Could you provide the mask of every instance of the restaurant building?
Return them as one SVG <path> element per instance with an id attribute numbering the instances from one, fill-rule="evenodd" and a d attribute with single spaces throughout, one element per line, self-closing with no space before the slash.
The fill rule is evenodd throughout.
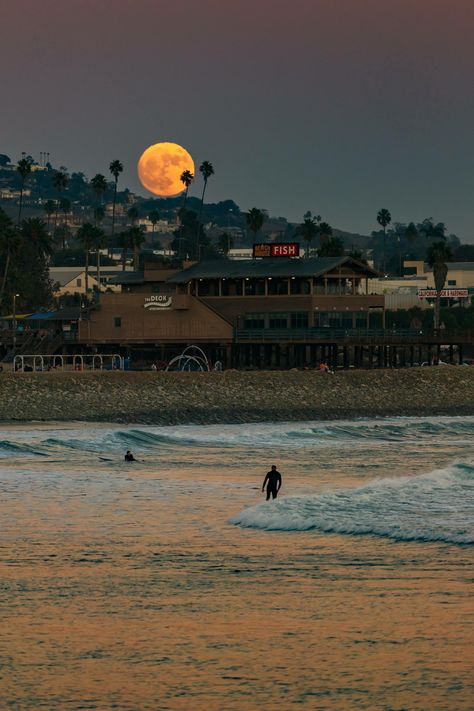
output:
<path id="1" fill-rule="evenodd" d="M 124 351 L 136 359 L 169 360 L 189 344 L 199 345 L 213 361 L 220 359 L 226 367 L 301 367 L 334 357 L 335 334 L 382 328 L 384 321 L 384 295 L 369 294 L 369 280 L 377 273 L 365 264 L 349 257 L 299 259 L 289 258 L 238 260 L 215 260 L 196 263 L 186 262 L 181 269 L 169 269 L 149 263 L 142 271 L 126 272 L 112 279 L 111 283 L 121 287 L 120 293 L 101 294 L 99 301 L 79 323 L 78 343 L 104 350 Z"/>

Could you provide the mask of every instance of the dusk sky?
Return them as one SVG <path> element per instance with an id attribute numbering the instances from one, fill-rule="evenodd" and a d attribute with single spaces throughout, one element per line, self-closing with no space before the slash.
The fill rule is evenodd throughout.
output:
<path id="1" fill-rule="evenodd" d="M 183 145 L 197 162 L 211 160 L 217 173 L 209 182 L 206 201 L 233 198 L 243 210 L 255 206 L 298 222 L 308 208 L 339 228 L 367 233 L 376 227 L 375 215 L 381 207 L 389 208 L 395 221 L 419 221 L 430 216 L 443 222 L 465 242 L 474 242 L 472 215 L 474 180 L 474 95 L 472 91 L 474 3 L 470 0 L 216 0 L 66 0 L 3 0 L 1 56 L 3 97 L 0 119 L 1 152 L 16 160 L 23 150 L 38 158 L 41 150 L 50 151 L 53 166 L 66 165 L 70 171 L 82 170 L 89 178 L 98 171 L 108 175 L 108 162 L 118 157 L 126 167 L 120 185 L 146 195 L 137 178 L 136 162 L 148 144 L 169 140 Z M 190 194 L 200 195 L 201 181 L 197 181 Z"/>

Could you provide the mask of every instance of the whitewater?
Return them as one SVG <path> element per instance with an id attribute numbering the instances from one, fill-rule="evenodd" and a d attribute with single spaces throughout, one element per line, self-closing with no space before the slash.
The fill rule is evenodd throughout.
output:
<path id="1" fill-rule="evenodd" d="M 0 660 L 5 708 L 48 709 L 78 708 L 233 710 L 399 708 L 422 709 L 470 709 L 473 623 L 467 612 L 471 594 L 474 533 L 474 417 L 395 418 L 171 427 L 69 423 L 3 426 L 0 431 L 0 603 L 4 622 L 0 631 Z M 266 502 L 261 492 L 263 477 L 273 463 L 283 474 L 283 486 L 277 501 Z M 122 460 L 128 448 L 139 461 L 130 464 Z"/>

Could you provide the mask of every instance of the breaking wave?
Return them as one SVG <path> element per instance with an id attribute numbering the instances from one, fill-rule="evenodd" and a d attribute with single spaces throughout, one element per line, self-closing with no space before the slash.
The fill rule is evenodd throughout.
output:
<path id="1" fill-rule="evenodd" d="M 244 527 L 274 531 L 300 531 L 317 530 L 322 532 L 359 535 L 368 534 L 386 537 L 399 541 L 440 541 L 453 544 L 474 544 L 474 463 L 457 463 L 449 467 L 419 476 L 376 480 L 369 484 L 358 488 L 337 490 L 307 497 L 291 496 L 250 507 L 231 519 L 230 523 Z"/>

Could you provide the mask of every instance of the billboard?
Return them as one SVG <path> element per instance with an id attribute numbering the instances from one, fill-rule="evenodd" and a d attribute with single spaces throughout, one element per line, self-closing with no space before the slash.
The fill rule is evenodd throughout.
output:
<path id="1" fill-rule="evenodd" d="M 293 242 L 288 243 L 256 243 L 253 248 L 253 254 L 254 258 L 265 257 L 298 257 L 300 253 L 300 248 L 299 243 Z"/>
<path id="2" fill-rule="evenodd" d="M 468 298 L 468 289 L 452 289 L 445 289 L 441 290 L 440 295 L 441 298 Z M 437 298 L 437 293 L 436 289 L 420 289 L 418 292 L 418 298 Z"/>

